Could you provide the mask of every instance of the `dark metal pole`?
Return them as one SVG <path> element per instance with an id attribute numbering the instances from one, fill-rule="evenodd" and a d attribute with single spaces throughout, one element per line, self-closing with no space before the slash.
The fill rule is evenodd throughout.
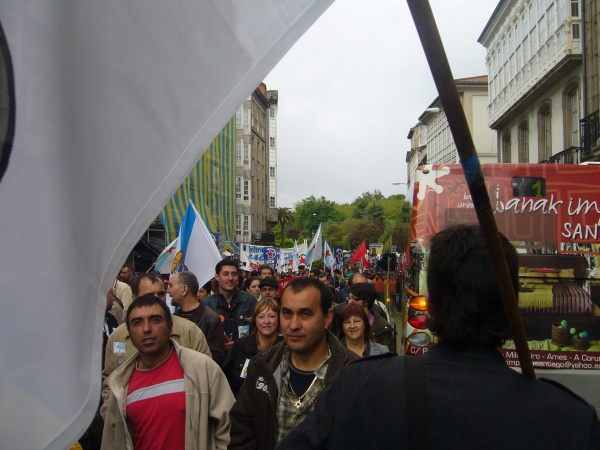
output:
<path id="1" fill-rule="evenodd" d="M 522 373 L 534 379 L 535 375 L 518 305 L 516 295 L 514 291 L 490 202 L 479 160 L 466 119 L 432 11 L 428 0 L 406 0 L 409 7 L 442 103 L 459 156 L 477 215 L 498 281 L 500 291 L 519 358 Z"/>

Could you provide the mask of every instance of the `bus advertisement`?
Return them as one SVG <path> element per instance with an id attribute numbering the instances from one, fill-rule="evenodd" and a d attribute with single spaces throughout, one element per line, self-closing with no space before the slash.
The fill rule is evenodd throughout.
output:
<path id="1" fill-rule="evenodd" d="M 600 229 L 600 165 L 540 164 L 483 164 L 482 170 L 499 231 L 513 243 L 519 253 L 519 285 L 518 302 L 535 370 L 539 375 L 562 382 L 600 409 L 600 389 L 577 386 L 588 381 L 596 387 L 600 372 Z M 428 319 L 425 295 L 429 237 L 439 231 L 457 223 L 477 223 L 477 218 L 461 165 L 426 165 L 418 168 L 415 177 L 409 258 L 406 276 L 408 298 L 404 318 L 404 352 L 408 355 L 422 354 L 435 344 L 435 337 L 427 327 Z M 513 342 L 508 340 L 501 351 L 509 367 L 518 367 L 519 363 Z M 594 377 L 574 379 L 573 374 Z"/>

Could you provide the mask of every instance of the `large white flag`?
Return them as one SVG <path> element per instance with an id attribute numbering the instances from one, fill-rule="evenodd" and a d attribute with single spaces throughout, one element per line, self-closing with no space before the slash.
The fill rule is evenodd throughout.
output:
<path id="1" fill-rule="evenodd" d="M 222 259 L 214 239 L 203 220 L 191 201 L 190 201 L 187 209 L 181 224 L 172 265 L 171 273 L 184 271 L 185 268 L 195 274 L 201 287 L 215 276 L 215 266 Z"/>
<path id="2" fill-rule="evenodd" d="M 130 0 L 124 1 L 0 0 L 0 121 L 0 247 L 5 252 L 0 262 L 0 281 L 4 310 L 0 317 L 0 448 L 67 448 L 82 434 L 95 413 L 100 398 L 101 338 L 105 296 L 128 253 L 220 130 L 290 47 L 328 7 L 332 0 L 267 0 L 245 1 L 221 0 Z"/>
<path id="3" fill-rule="evenodd" d="M 314 261 L 322 258 L 323 254 L 322 229 L 322 224 L 320 224 L 316 232 L 313 237 L 306 256 L 306 265 L 311 266 Z"/>

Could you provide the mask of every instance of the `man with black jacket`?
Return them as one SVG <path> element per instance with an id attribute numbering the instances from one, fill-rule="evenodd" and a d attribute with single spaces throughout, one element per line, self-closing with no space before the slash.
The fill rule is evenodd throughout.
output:
<path id="1" fill-rule="evenodd" d="M 190 320 L 196 324 L 204 333 L 214 361 L 220 366 L 224 360 L 226 355 L 223 326 L 217 314 L 197 299 L 197 293 L 199 288 L 199 284 L 196 276 L 191 272 L 185 271 L 171 275 L 169 280 L 167 292 L 171 297 L 171 303 L 180 308 L 174 315 Z"/>
<path id="2" fill-rule="evenodd" d="M 327 328 L 332 317 L 332 293 L 328 286 L 316 279 L 307 277 L 299 277 L 292 280 L 284 290 L 281 302 L 280 326 L 284 341 L 256 355 L 250 362 L 244 384 L 230 413 L 231 427 L 231 440 L 228 449 L 251 449 L 272 450 L 282 438 L 305 419 L 314 408 L 323 392 L 333 381 L 343 366 L 359 357 L 347 350 Z"/>
<path id="3" fill-rule="evenodd" d="M 281 449 L 315 449 L 346 450 L 351 448 L 370 449 L 512 449 L 599 449 L 600 429 L 595 408 L 561 385 L 541 379 L 533 380 L 509 368 L 498 349 L 511 334 L 489 254 L 479 226 L 458 225 L 440 232 L 430 240 L 427 279 L 429 312 L 435 320 L 430 327 L 440 341 L 422 357 L 422 362 L 410 356 L 399 357 L 385 356 L 363 359 L 345 369 L 324 395 L 310 417 L 291 432 L 280 444 Z M 502 244 L 509 269 L 513 290 L 518 291 L 518 257 L 515 249 L 503 235 Z"/>
<path id="4" fill-rule="evenodd" d="M 237 261 L 227 258 L 217 263 L 215 269 L 215 279 L 218 285 L 218 292 L 204 299 L 203 303 L 214 311 L 220 318 L 223 324 L 225 334 L 224 338 L 227 351 L 232 347 L 234 342 L 240 337 L 246 336 L 250 334 L 249 320 L 254 311 L 254 307 L 257 301 L 255 297 L 239 289 L 239 267 Z"/>

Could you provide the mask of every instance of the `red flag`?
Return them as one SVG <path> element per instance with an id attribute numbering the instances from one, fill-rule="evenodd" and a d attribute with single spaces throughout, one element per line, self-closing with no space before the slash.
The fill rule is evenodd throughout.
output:
<path id="1" fill-rule="evenodd" d="M 354 263 L 359 262 L 362 264 L 363 268 L 368 269 L 370 268 L 370 263 L 368 257 L 368 251 L 366 246 L 366 242 L 364 239 L 355 252 L 352 256 L 350 260 L 350 265 Z"/>

